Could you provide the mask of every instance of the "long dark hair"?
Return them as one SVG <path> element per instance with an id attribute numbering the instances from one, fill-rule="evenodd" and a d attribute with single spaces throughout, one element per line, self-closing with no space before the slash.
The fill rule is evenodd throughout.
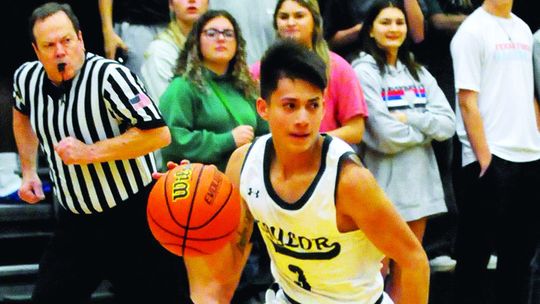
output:
<path id="1" fill-rule="evenodd" d="M 373 57 L 382 76 L 386 73 L 387 58 L 385 50 L 380 48 L 373 37 L 370 37 L 370 33 L 373 27 L 375 20 L 382 10 L 386 8 L 393 7 L 402 11 L 405 17 L 406 24 L 408 24 L 404 7 L 398 2 L 390 0 L 375 0 L 368 11 L 357 41 L 359 50 L 369 54 Z M 413 53 L 410 50 L 411 40 L 407 33 L 403 43 L 399 49 L 397 57 L 407 68 L 415 80 L 419 80 L 418 74 L 422 66 L 415 60 Z"/>
<path id="2" fill-rule="evenodd" d="M 204 92 L 205 83 L 202 74 L 203 66 L 203 57 L 200 44 L 200 40 L 204 26 L 211 20 L 218 17 L 223 17 L 230 21 L 234 29 L 237 46 L 235 55 L 229 63 L 228 72 L 232 75 L 234 87 L 243 92 L 246 98 L 255 98 L 257 93 L 256 85 L 251 76 L 246 60 L 246 43 L 242 36 L 240 28 L 234 17 L 224 10 L 209 10 L 200 17 L 194 25 L 187 38 L 179 57 L 176 69 L 176 74 L 187 78 Z"/>

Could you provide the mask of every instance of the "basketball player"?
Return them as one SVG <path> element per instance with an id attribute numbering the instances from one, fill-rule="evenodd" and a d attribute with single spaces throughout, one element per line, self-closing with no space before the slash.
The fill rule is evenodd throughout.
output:
<path id="1" fill-rule="evenodd" d="M 398 303 L 428 303 L 429 271 L 427 258 L 420 244 L 378 185 L 369 171 L 363 167 L 349 145 L 338 139 L 318 132 L 324 110 L 323 93 L 327 83 L 324 62 L 312 52 L 290 41 L 282 41 L 272 46 L 264 56 L 261 66 L 261 97 L 257 102 L 257 111 L 269 124 L 272 133 L 259 138 L 251 144 L 238 148 L 230 158 L 226 173 L 240 190 L 242 196 L 243 214 L 237 238 L 218 253 L 205 257 L 184 259 L 189 272 L 191 299 L 196 303 L 228 303 L 250 250 L 249 240 L 254 222 L 260 230 L 271 258 L 272 273 L 280 287 L 271 303 L 393 303 L 383 291 L 383 281 L 380 273 L 381 261 L 385 254 L 402 267 Z"/>

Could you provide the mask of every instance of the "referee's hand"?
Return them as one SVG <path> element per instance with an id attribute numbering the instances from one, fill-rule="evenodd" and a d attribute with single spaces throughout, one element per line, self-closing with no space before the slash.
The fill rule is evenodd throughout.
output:
<path id="1" fill-rule="evenodd" d="M 23 176 L 22 184 L 18 192 L 19 197 L 26 202 L 31 204 L 35 204 L 46 198 L 43 192 L 42 185 L 40 178 L 35 174 L 34 176 L 28 177 Z"/>
<path id="2" fill-rule="evenodd" d="M 66 137 L 59 141 L 54 147 L 55 152 L 59 155 L 63 162 L 67 165 L 75 164 L 82 165 L 91 163 L 92 151 L 87 144 L 73 137 Z"/>

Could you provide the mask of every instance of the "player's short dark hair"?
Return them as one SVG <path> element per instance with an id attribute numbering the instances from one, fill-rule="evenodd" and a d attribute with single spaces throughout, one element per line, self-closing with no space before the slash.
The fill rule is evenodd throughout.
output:
<path id="1" fill-rule="evenodd" d="M 262 98 L 268 101 L 272 92 L 276 90 L 279 80 L 283 78 L 296 79 L 300 79 L 306 81 L 323 90 L 327 87 L 326 65 L 322 59 L 316 53 L 294 41 L 286 39 L 280 40 L 273 44 L 265 53 L 261 61 L 260 74 L 260 93 Z"/>
<path id="2" fill-rule="evenodd" d="M 30 35 L 32 42 L 36 42 L 36 40 L 33 32 L 33 28 L 35 24 L 38 20 L 42 20 L 58 12 L 63 11 L 67 15 L 71 22 L 76 33 L 80 32 L 80 26 L 79 21 L 77 17 L 73 11 L 70 5 L 66 3 L 48 2 L 36 8 L 32 13 L 29 19 L 29 29 Z"/>

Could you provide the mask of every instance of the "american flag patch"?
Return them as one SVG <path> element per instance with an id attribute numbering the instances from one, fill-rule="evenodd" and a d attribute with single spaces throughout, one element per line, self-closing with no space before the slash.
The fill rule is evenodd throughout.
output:
<path id="1" fill-rule="evenodd" d="M 140 93 L 128 101 L 130 102 L 130 103 L 135 110 L 138 110 L 146 107 L 151 104 L 152 101 L 150 99 L 147 95 L 143 93 Z"/>

